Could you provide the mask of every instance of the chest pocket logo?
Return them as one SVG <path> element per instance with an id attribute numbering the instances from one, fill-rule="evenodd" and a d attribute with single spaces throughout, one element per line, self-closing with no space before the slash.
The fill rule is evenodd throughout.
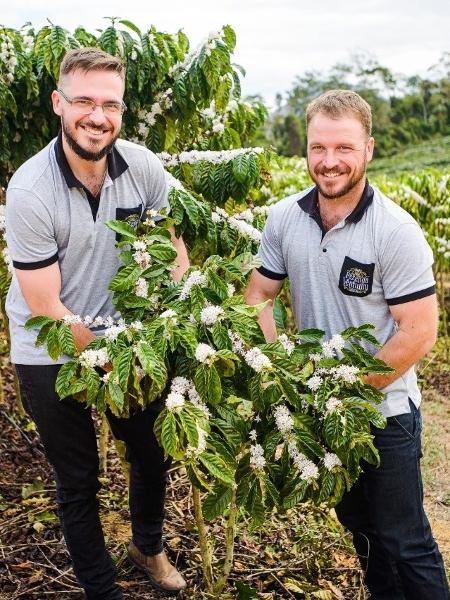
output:
<path id="1" fill-rule="evenodd" d="M 339 279 L 339 288 L 345 295 L 361 297 L 368 296 L 372 291 L 375 263 L 361 263 L 347 256 L 346 256 L 343 263 Z"/>
<path id="2" fill-rule="evenodd" d="M 116 208 L 116 220 L 120 220 L 124 221 L 129 224 L 132 228 L 136 230 L 138 225 L 141 218 L 142 208 L 142 204 L 134 208 Z M 116 241 L 119 241 L 120 235 L 116 232 Z"/>

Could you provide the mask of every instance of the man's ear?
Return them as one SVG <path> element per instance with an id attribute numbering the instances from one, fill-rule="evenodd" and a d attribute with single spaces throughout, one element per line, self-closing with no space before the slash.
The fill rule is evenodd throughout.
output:
<path id="1" fill-rule="evenodd" d="M 370 137 L 367 142 L 366 147 L 366 156 L 367 162 L 371 161 L 373 157 L 375 142 L 374 138 Z"/>
<path id="2" fill-rule="evenodd" d="M 52 104 L 54 112 L 59 116 L 63 115 L 62 114 L 62 101 L 59 93 L 55 90 L 54 90 L 51 95 Z"/>

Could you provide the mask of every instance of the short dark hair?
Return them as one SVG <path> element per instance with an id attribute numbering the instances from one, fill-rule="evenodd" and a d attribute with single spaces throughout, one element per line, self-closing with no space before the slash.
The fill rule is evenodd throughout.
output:
<path id="1" fill-rule="evenodd" d="M 331 118 L 336 119 L 346 115 L 351 114 L 359 120 L 368 136 L 370 137 L 372 128 L 372 115 L 370 106 L 360 95 L 353 91 L 336 89 L 338 90 L 330 90 L 324 93 L 310 102 L 306 109 L 306 121 L 307 127 L 312 119 L 316 114 L 323 113 Z"/>
<path id="2" fill-rule="evenodd" d="M 105 70 L 117 73 L 123 81 L 125 78 L 125 67 L 121 59 L 110 54 L 98 48 L 92 47 L 84 47 L 70 50 L 66 53 L 61 63 L 58 85 L 63 77 L 79 69 L 85 72 Z"/>

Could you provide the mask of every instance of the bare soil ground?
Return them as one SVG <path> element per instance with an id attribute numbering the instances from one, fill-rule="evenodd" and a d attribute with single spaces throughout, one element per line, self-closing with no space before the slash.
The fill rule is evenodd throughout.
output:
<path id="1" fill-rule="evenodd" d="M 81 600 L 84 596 L 74 578 L 55 512 L 53 479 L 32 423 L 17 413 L 12 373 L 4 358 L 3 379 L 4 396 L 0 409 L 0 600 Z M 309 507 L 279 516 L 263 531 L 250 534 L 243 531 L 238 534 L 235 566 L 228 591 L 220 598 L 238 598 L 234 582 L 243 582 L 258 591 L 258 598 L 272 599 L 297 598 L 331 600 L 363 600 L 367 597 L 348 535 L 344 533 L 331 512 Z M 423 465 L 427 511 L 446 563 L 450 568 L 450 491 L 449 487 L 450 425 L 450 373 L 429 363 L 425 373 L 428 381 L 424 391 L 424 454 Z M 147 600 L 160 598 L 139 573 L 126 563 L 126 546 L 130 536 L 125 482 L 115 451 L 110 447 L 107 472 L 102 475 L 103 486 L 100 496 L 103 523 L 108 545 L 118 565 L 120 583 L 127 599 Z M 191 599 L 208 598 L 201 590 L 200 559 L 187 480 L 182 470 L 175 468 L 171 473 L 167 502 L 166 547 L 170 556 L 190 582 L 184 597 Z M 223 535 L 219 523 L 213 525 L 218 540 Z"/>

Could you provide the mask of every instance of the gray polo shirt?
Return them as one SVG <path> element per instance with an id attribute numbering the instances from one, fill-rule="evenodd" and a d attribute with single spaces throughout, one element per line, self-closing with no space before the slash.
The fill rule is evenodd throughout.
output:
<path id="1" fill-rule="evenodd" d="M 37 269 L 59 262 L 62 284 L 60 298 L 64 305 L 75 314 L 119 318 L 112 304 L 112 295 L 107 286 L 120 265 L 119 252 L 115 247 L 115 233 L 104 225 L 107 220 L 123 219 L 135 226 L 147 208 L 157 209 L 168 208 L 166 177 L 162 164 L 154 154 L 142 146 L 118 139 L 108 159 L 108 172 L 99 198 L 95 199 L 73 174 L 62 150 L 61 135 L 40 152 L 27 161 L 16 171 L 8 186 L 6 208 L 6 233 L 8 248 L 14 267 L 21 269 Z M 35 348 L 36 331 L 25 331 L 24 325 L 31 315 L 14 274 L 6 302 L 6 308 L 10 323 L 12 363 L 21 364 L 52 364 L 45 347 Z M 63 363 L 68 357 L 62 357 L 58 362 Z"/>
<path id="2" fill-rule="evenodd" d="M 432 268 L 433 258 L 432 253 L 417 222 L 404 210 L 367 182 L 363 194 L 354 211 L 329 231 L 324 230 L 318 208 L 316 187 L 280 201 L 272 207 L 263 234 L 259 254 L 263 265 L 258 269 L 264 276 L 274 279 L 289 277 L 294 315 L 299 329 L 316 327 L 325 331 L 328 338 L 350 326 L 372 323 L 376 327 L 374 334 L 382 345 L 396 332 L 396 324 L 388 307 L 435 294 L 435 289 Z M 408 395 L 418 407 L 421 398 L 413 366 L 402 376 L 385 388 L 386 398 L 379 408 L 386 417 L 409 412 Z M 377 349 L 365 342 L 366 349 L 374 355 Z"/>

